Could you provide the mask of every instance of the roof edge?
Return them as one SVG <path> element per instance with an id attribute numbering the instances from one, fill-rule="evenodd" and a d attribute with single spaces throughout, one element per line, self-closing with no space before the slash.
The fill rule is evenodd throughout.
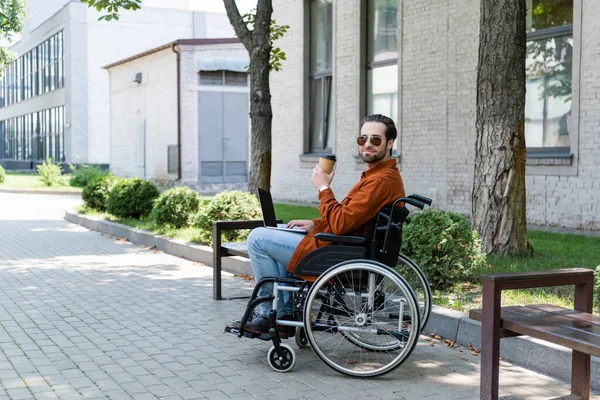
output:
<path id="1" fill-rule="evenodd" d="M 199 39 L 179 39 L 137 54 L 121 60 L 112 63 L 102 67 L 102 69 L 108 69 L 146 56 L 158 52 L 176 45 L 196 46 L 224 44 L 232 44 L 241 43 L 240 38 L 209 38 Z"/>

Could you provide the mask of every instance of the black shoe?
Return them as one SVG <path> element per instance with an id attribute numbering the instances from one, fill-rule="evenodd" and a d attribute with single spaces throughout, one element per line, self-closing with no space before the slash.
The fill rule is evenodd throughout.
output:
<path id="1" fill-rule="evenodd" d="M 271 328 L 270 319 L 259 316 L 248 322 L 244 325 L 244 331 L 245 331 L 257 334 L 261 334 L 268 333 L 270 326 Z M 241 329 L 241 320 L 237 320 L 232 322 L 231 326 L 236 329 Z"/>
<path id="2" fill-rule="evenodd" d="M 270 319 L 259 316 L 248 322 L 244 326 L 244 331 L 260 335 L 264 334 L 268 334 L 271 327 Z M 295 334 L 295 327 L 286 326 L 278 325 L 276 328 L 279 334 L 286 338 Z M 234 328 L 239 330 L 241 327 L 241 320 L 237 320 L 232 322 L 231 326 Z M 284 316 L 279 319 L 284 320 L 294 320 L 293 316 Z"/>

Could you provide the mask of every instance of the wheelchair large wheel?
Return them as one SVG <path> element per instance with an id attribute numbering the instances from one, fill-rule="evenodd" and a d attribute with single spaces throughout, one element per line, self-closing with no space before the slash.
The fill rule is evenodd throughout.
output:
<path id="1" fill-rule="evenodd" d="M 350 260 L 336 265 L 322 274 L 312 286 L 307 296 L 304 311 L 304 325 L 307 338 L 311 346 L 319 358 L 338 372 L 353 376 L 367 377 L 381 375 L 391 371 L 400 365 L 414 349 L 420 332 L 420 314 L 415 295 L 402 277 L 388 267 L 375 261 L 363 260 Z"/>
<path id="2" fill-rule="evenodd" d="M 416 295 L 419 306 L 420 314 L 421 328 L 422 330 L 427 323 L 431 312 L 432 304 L 432 294 L 430 285 L 424 273 L 416 263 L 404 254 L 400 253 L 398 258 L 398 262 L 394 269 L 398 274 L 404 278 Z"/>

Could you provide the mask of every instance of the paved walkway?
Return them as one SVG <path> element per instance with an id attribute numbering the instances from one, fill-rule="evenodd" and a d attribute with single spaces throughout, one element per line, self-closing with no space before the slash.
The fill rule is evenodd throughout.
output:
<path id="1" fill-rule="evenodd" d="M 65 222 L 60 209 L 77 204 L 77 199 L 61 196 L 0 194 L 0 399 L 79 399 L 83 398 L 140 399 L 318 398 L 347 399 L 370 397 L 384 399 L 478 399 L 479 358 L 464 348 L 452 349 L 438 341 L 422 337 L 409 360 L 397 370 L 383 377 L 372 379 L 356 379 L 343 376 L 326 367 L 309 349 L 296 350 L 299 359 L 293 372 L 283 374 L 272 371 L 265 360 L 270 344 L 222 333 L 224 324 L 241 315 L 245 301 L 212 301 L 211 268 L 147 249 Z M 501 366 L 501 395 L 516 399 L 544 399 L 568 394 L 568 384 L 507 364 Z M 225 295 L 242 294 L 251 288 L 243 279 L 225 276 Z"/>

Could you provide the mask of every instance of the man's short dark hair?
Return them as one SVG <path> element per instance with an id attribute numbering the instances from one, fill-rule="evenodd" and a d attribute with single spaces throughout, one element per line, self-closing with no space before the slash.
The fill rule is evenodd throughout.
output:
<path id="1" fill-rule="evenodd" d="M 369 122 L 379 122 L 384 124 L 386 128 L 385 130 L 386 142 L 390 140 L 395 140 L 397 137 L 397 130 L 394 121 L 390 118 L 384 115 L 380 114 L 370 114 L 365 117 L 362 121 L 359 129 L 362 129 L 364 123 Z M 390 148 L 390 155 L 392 154 L 392 150 Z"/>

